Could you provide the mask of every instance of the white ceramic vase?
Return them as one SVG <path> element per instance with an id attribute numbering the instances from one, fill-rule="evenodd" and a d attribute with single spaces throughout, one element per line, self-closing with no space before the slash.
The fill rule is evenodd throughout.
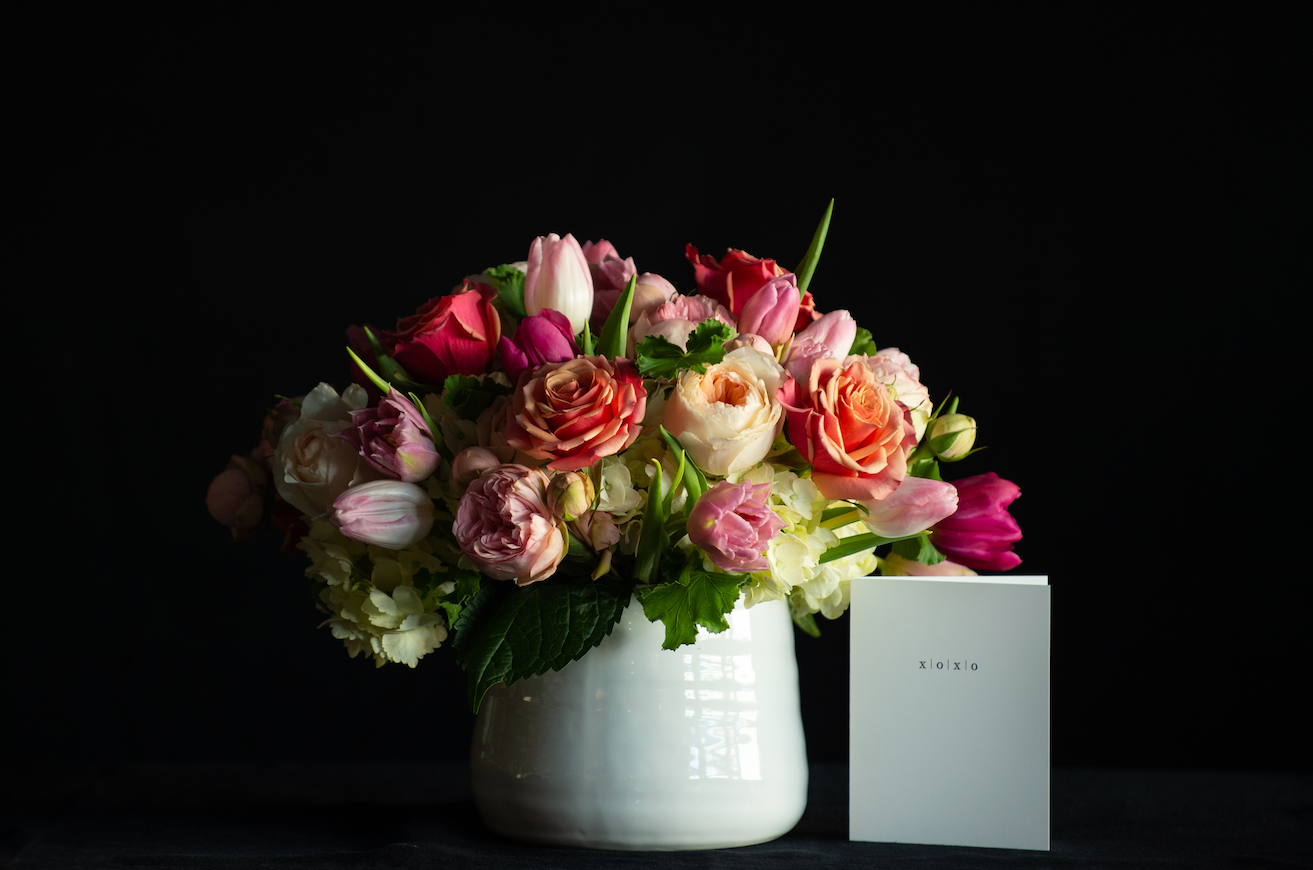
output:
<path id="1" fill-rule="evenodd" d="M 604 849 L 647 850 L 713 849 L 762 843 L 787 833 L 801 818 L 806 802 L 808 772 L 801 720 L 792 624 L 785 602 L 771 601 L 746 610 L 740 602 L 729 615 L 730 629 L 717 635 L 700 630 L 696 644 L 669 651 L 661 649 L 664 626 L 648 622 L 636 600 L 601 645 L 561 670 L 488 691 L 477 718 L 471 751 L 473 789 L 478 810 L 490 830 L 509 837 L 536 842 Z"/>

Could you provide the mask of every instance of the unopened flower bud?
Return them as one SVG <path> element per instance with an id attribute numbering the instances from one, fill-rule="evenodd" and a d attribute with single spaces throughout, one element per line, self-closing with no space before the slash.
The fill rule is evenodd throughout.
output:
<path id="1" fill-rule="evenodd" d="M 971 450 L 974 444 L 977 429 L 976 422 L 972 417 L 954 413 L 936 418 L 930 428 L 927 442 L 930 449 L 940 460 L 951 462 L 964 458 Z"/>
<path id="2" fill-rule="evenodd" d="M 567 522 L 576 520 L 591 508 L 595 500 L 596 492 L 590 477 L 587 473 L 574 471 L 556 474 L 552 479 L 548 487 L 547 500 L 548 506 L 555 514 L 564 518 Z"/>

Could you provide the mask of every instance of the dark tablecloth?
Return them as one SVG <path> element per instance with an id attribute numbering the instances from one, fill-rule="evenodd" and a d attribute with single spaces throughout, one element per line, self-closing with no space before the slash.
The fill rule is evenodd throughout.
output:
<path id="1" fill-rule="evenodd" d="M 471 798 L 467 766 L 460 763 L 359 763 L 138 764 L 60 772 L 8 773 L 4 779 L 0 864 L 17 867 L 157 868 L 594 867 L 863 867 L 914 868 L 1075 867 L 1313 867 L 1313 777 L 1300 774 L 1054 769 L 1052 779 L 1052 852 L 1041 852 L 848 842 L 847 838 L 847 771 L 845 765 L 813 765 L 808 810 L 797 828 L 775 842 L 730 850 L 675 853 L 599 852 L 527 845 L 496 838 L 482 826 Z"/>

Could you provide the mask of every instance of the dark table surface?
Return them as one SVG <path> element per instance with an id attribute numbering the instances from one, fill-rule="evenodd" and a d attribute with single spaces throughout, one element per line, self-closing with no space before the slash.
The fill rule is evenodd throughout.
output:
<path id="1" fill-rule="evenodd" d="M 808 810 L 795 830 L 771 843 L 729 850 L 674 853 L 599 852 L 522 844 L 494 837 L 480 823 L 470 792 L 468 766 L 461 763 L 350 763 L 130 764 L 6 774 L 0 823 L 0 864 L 17 867 L 284 868 L 465 867 L 700 867 L 704 866 L 949 868 L 1036 867 L 1313 867 L 1313 775 L 1271 773 L 1054 769 L 1052 777 L 1052 852 L 848 842 L 847 837 L 847 766 L 813 764 Z"/>

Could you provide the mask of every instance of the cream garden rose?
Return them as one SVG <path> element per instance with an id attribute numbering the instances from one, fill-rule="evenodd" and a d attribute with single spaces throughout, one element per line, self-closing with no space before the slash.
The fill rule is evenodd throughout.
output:
<path id="1" fill-rule="evenodd" d="M 766 456 L 783 425 L 783 412 L 776 395 L 787 377 L 782 367 L 773 357 L 751 347 L 741 347 L 726 354 L 721 362 L 707 367 L 705 375 L 689 370 L 682 373 L 667 405 L 664 426 L 678 440 L 696 464 L 707 473 L 722 476 L 751 468 Z"/>

